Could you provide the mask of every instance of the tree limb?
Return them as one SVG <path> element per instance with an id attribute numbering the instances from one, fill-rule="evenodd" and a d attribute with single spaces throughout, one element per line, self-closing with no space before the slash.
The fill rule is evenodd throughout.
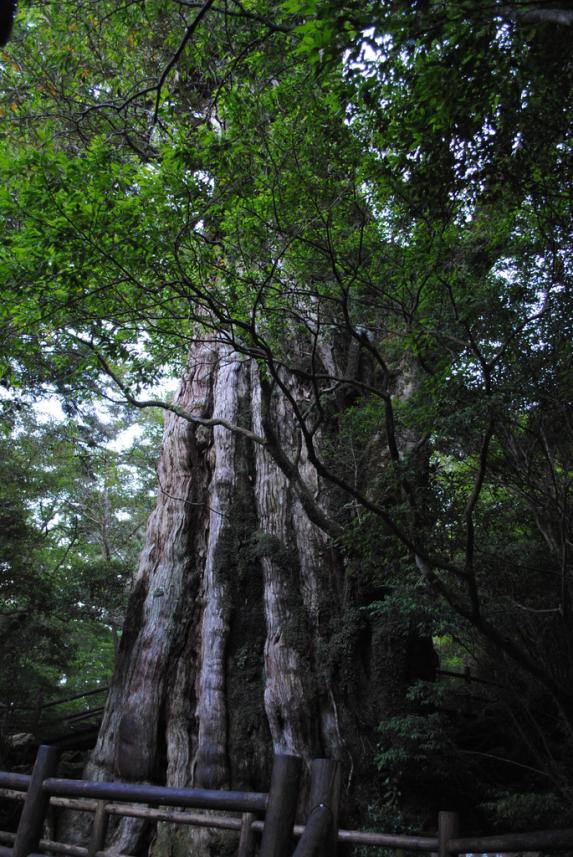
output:
<path id="1" fill-rule="evenodd" d="M 220 426 L 228 430 L 241 435 L 262 446 L 267 446 L 267 441 L 262 437 L 244 427 L 233 424 L 222 418 L 205 418 L 197 416 L 178 406 L 160 399 L 137 399 L 93 344 L 79 337 L 75 337 L 78 341 L 91 350 L 102 369 L 113 381 L 121 392 L 127 403 L 139 409 L 154 407 L 170 412 L 183 419 L 193 424 L 208 427 Z"/>
<path id="2" fill-rule="evenodd" d="M 511 7 L 503 7 L 502 12 L 505 16 L 519 23 L 527 24 L 548 23 L 564 26 L 569 26 L 573 25 L 573 10 L 558 8 L 548 8 L 544 7 L 531 9 L 522 11 L 518 11 Z"/>

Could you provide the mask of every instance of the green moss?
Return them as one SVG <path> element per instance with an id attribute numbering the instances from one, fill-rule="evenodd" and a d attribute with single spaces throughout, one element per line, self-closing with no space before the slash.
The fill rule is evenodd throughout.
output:
<path id="1" fill-rule="evenodd" d="M 227 575 L 227 596 L 231 605 L 229 617 L 230 627 L 227 649 L 226 688 L 228 717 L 228 741 L 232 788 L 261 789 L 266 787 L 270 763 L 271 741 L 264 709 L 263 653 L 266 634 L 263 575 L 260 562 L 253 554 L 252 546 L 255 527 L 252 498 L 233 515 L 234 553 L 228 556 L 229 568 Z"/>
<path id="2" fill-rule="evenodd" d="M 162 823 L 158 825 L 157 834 L 149 850 L 150 857 L 235 857 L 237 851 L 238 839 L 237 833 L 229 831 L 216 831 L 197 827 L 187 828 Z"/>
<path id="3" fill-rule="evenodd" d="M 251 542 L 251 552 L 253 557 L 257 559 L 269 559 L 279 568 L 284 571 L 291 570 L 292 572 L 293 567 L 298 567 L 298 559 L 279 538 L 271 534 L 262 531 L 258 531 L 253 534 Z"/>
<path id="4" fill-rule="evenodd" d="M 328 685 L 335 683 L 340 688 L 351 689 L 356 682 L 358 653 L 362 642 L 366 622 L 363 614 L 358 609 L 349 607 L 342 614 L 338 613 L 330 617 L 325 629 L 317 642 L 316 659 L 320 678 Z"/>

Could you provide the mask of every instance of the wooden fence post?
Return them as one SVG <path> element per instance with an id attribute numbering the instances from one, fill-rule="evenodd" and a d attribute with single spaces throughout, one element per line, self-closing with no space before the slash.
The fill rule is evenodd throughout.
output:
<path id="1" fill-rule="evenodd" d="M 340 794 L 340 768 L 338 762 L 328 759 L 314 759 L 312 763 L 310 792 L 307 810 L 307 818 L 304 831 L 295 850 L 293 857 L 334 857 L 337 851 L 338 831 L 338 817 Z"/>
<path id="2" fill-rule="evenodd" d="M 256 817 L 253 813 L 244 813 L 242 817 L 241 823 L 240 838 L 238 852 L 238 857 L 252 857 L 254 851 L 255 839 L 252 825 Z"/>
<path id="3" fill-rule="evenodd" d="M 98 800 L 92 830 L 88 846 L 88 852 L 87 857 L 95 857 L 96 853 L 104 850 L 108 823 L 108 816 L 106 812 L 106 802 L 103 800 Z"/>
<path id="4" fill-rule="evenodd" d="M 448 844 L 449 840 L 458 837 L 460 826 L 458 813 L 452 812 L 439 812 L 438 823 L 439 857 L 452 857 L 452 853 L 448 849 Z"/>
<path id="5" fill-rule="evenodd" d="M 45 817 L 49 802 L 49 796 L 42 789 L 43 781 L 56 773 L 59 755 L 59 748 L 43 745 L 39 747 L 17 831 L 11 857 L 25 857 L 32 852 L 38 851 Z"/>
<path id="6" fill-rule="evenodd" d="M 275 755 L 274 759 L 267 807 L 261 844 L 260 857 L 289 857 L 297 804 L 302 760 L 298 757 L 287 755 Z"/>
<path id="7" fill-rule="evenodd" d="M 339 763 L 333 760 L 324 758 L 312 760 L 311 781 L 308 808 L 308 818 L 315 807 L 325 804 L 330 810 L 332 819 L 327 837 L 317 851 L 318 857 L 335 857 L 337 850 L 338 819 L 340 802 L 341 778 L 341 768 Z"/>

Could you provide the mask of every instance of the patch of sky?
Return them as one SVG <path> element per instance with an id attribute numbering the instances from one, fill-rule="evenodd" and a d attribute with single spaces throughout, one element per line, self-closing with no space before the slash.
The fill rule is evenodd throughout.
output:
<path id="1" fill-rule="evenodd" d="M 143 428 L 136 422 L 122 431 L 114 438 L 104 445 L 106 448 L 115 452 L 120 452 L 132 447 L 143 434 Z"/>
<path id="2" fill-rule="evenodd" d="M 40 425 L 63 422 L 69 418 L 64 409 L 62 398 L 46 387 L 42 395 L 20 395 L 19 400 L 31 407 Z M 103 445 L 111 451 L 120 452 L 129 449 L 142 437 L 144 430 L 137 422 L 133 422 Z M 179 385 L 179 379 L 167 377 L 157 384 L 141 389 L 140 395 L 145 398 L 167 401 L 171 399 Z M 112 408 L 123 403 L 114 400 L 118 392 L 110 388 L 107 392 L 112 402 L 108 403 L 104 398 L 94 400 L 91 405 L 98 419 L 104 424 L 112 424 Z M 13 392 L 0 384 L 0 401 L 8 402 L 15 399 Z M 82 423 L 81 408 L 77 421 Z M 17 425 L 13 430 L 17 434 L 19 430 Z"/>
<path id="3" fill-rule="evenodd" d="M 97 84 L 97 85 L 90 87 L 89 91 L 94 98 L 98 99 L 102 97 L 108 97 L 112 94 L 113 90 L 111 85 Z"/>
<path id="4" fill-rule="evenodd" d="M 197 183 L 199 185 L 210 190 L 214 190 L 215 184 L 214 177 L 208 172 L 204 170 L 198 170 L 194 171 L 188 170 L 186 173 L 186 177 L 192 177 Z"/>
<path id="5" fill-rule="evenodd" d="M 389 52 L 393 44 L 392 36 L 388 34 L 376 34 L 374 27 L 363 30 L 362 39 L 358 50 L 347 51 L 343 59 L 345 70 L 350 73 L 358 72 L 366 77 L 377 75 L 378 65 L 388 59 Z"/>
<path id="6" fill-rule="evenodd" d="M 463 350 L 460 354 L 453 362 L 449 373 L 446 380 L 450 381 L 455 379 L 463 381 L 465 387 L 470 390 L 482 389 L 484 382 L 483 373 L 483 369 L 476 356 L 467 350 Z M 491 345 L 499 347 L 500 343 L 496 343 L 492 341 Z M 483 346 L 480 341 L 480 348 Z"/>

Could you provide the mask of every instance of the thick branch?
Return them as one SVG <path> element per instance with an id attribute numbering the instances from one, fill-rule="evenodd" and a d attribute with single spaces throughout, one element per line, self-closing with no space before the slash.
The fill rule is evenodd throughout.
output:
<path id="1" fill-rule="evenodd" d="M 549 8 L 543 7 L 520 11 L 510 7 L 504 7 L 501 12 L 511 19 L 523 24 L 550 23 L 565 26 L 569 26 L 573 25 L 573 10 L 558 8 Z"/>
<path id="2" fill-rule="evenodd" d="M 262 437 L 244 427 L 233 424 L 222 418 L 204 418 L 195 415 L 175 404 L 169 403 L 159 399 L 137 399 L 103 357 L 92 344 L 84 340 L 78 339 L 93 352 L 99 364 L 104 371 L 114 382 L 121 392 L 127 403 L 139 409 L 154 407 L 170 412 L 193 424 L 209 427 L 220 426 L 228 430 L 241 435 L 254 442 L 263 446 L 267 446 L 267 441 Z"/>

